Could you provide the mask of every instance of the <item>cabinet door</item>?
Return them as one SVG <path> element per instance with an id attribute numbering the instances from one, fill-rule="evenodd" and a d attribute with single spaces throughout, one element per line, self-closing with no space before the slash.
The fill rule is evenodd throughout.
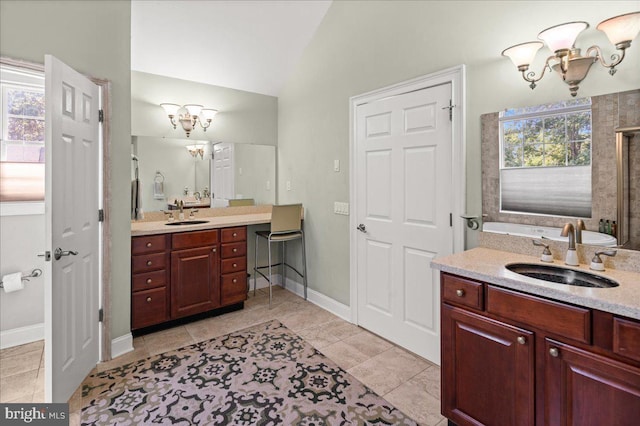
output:
<path id="1" fill-rule="evenodd" d="M 534 333 L 496 321 L 444 304 L 442 310 L 442 414 L 459 425 L 534 425 Z"/>
<path id="2" fill-rule="evenodd" d="M 550 339 L 546 339 L 545 376 L 546 389 L 545 394 L 545 424 L 586 426 L 591 425 L 637 425 L 640 418 L 640 369 L 611 360 Z"/>
<path id="3" fill-rule="evenodd" d="M 175 251 L 171 252 L 171 315 L 174 319 L 199 313 L 220 307 L 220 294 L 217 245 L 201 248 Z"/>

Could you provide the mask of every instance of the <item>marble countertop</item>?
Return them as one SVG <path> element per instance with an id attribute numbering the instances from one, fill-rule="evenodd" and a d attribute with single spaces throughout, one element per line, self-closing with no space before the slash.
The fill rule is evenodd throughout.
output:
<path id="1" fill-rule="evenodd" d="M 581 264 L 581 266 L 567 268 L 578 269 L 604 276 L 616 281 L 621 285 L 613 288 L 589 288 L 553 283 L 520 275 L 506 269 L 505 265 L 518 262 L 548 264 L 540 261 L 538 257 L 482 247 L 478 247 L 467 251 L 435 259 L 431 264 L 433 268 L 446 272 L 491 283 L 500 286 L 552 299 L 616 314 L 640 320 L 640 273 L 613 269 L 608 269 L 603 272 L 596 272 L 589 270 L 588 265 Z M 553 265 L 560 266 L 566 266 L 561 261 L 556 260 Z"/>

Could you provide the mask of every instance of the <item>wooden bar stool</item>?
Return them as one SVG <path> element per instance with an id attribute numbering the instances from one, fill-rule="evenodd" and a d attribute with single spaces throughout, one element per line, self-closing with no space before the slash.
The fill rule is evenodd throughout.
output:
<path id="1" fill-rule="evenodd" d="M 272 270 L 274 267 L 281 266 L 283 281 L 286 285 L 286 267 L 290 268 L 303 279 L 304 293 L 305 301 L 307 298 L 307 278 L 305 244 L 304 233 L 302 227 L 302 204 L 293 204 L 289 205 L 274 205 L 272 211 L 270 231 L 256 231 L 255 255 L 254 270 L 254 296 L 256 291 L 257 279 L 258 274 L 264 277 L 269 282 L 269 306 L 271 309 L 272 297 Z M 301 238 L 303 270 L 302 273 L 292 266 L 286 263 L 286 242 L 296 240 Z M 268 265 L 262 266 L 258 266 L 258 243 L 261 238 L 266 239 L 268 244 Z M 282 243 L 282 261 L 276 264 L 272 264 L 272 243 Z M 262 273 L 259 269 L 268 269 L 268 276 Z"/>

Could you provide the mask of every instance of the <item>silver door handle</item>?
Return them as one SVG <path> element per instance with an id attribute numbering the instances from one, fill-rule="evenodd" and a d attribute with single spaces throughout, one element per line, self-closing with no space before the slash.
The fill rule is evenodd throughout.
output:
<path id="1" fill-rule="evenodd" d="M 58 248 L 56 248 L 54 252 L 54 256 L 55 260 L 59 260 L 62 256 L 76 255 L 79 253 L 76 251 L 71 250 L 67 251 L 63 251 L 59 246 Z"/>
<path id="2" fill-rule="evenodd" d="M 366 226 L 364 224 L 360 224 L 357 226 L 357 230 L 359 230 L 359 231 L 364 233 L 368 232 L 366 230 Z"/>

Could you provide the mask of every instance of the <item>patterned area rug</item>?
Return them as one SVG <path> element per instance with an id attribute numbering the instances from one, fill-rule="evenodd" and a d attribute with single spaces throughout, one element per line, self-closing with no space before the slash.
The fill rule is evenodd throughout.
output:
<path id="1" fill-rule="evenodd" d="M 279 322 L 274 320 L 207 341 L 195 344 L 90 376 L 83 387 L 82 425 L 144 425 L 153 424 L 192 425 L 369 425 L 415 425 L 416 423 L 341 368 Z"/>

